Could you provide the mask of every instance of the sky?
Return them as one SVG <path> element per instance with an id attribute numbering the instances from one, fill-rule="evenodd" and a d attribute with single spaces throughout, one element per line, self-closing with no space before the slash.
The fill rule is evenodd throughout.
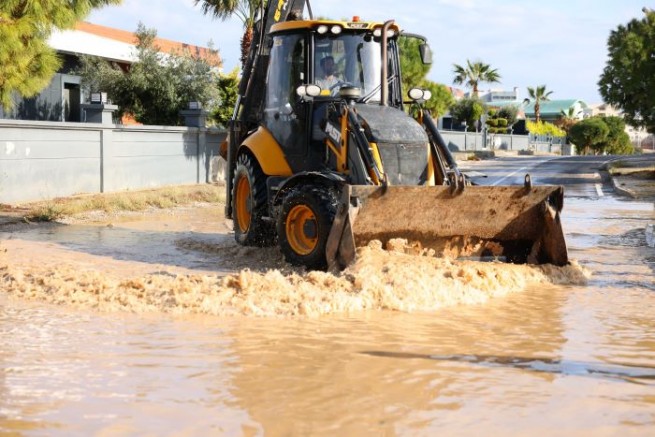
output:
<path id="1" fill-rule="evenodd" d="M 579 99 L 588 104 L 601 103 L 597 83 L 607 60 L 607 40 L 611 31 L 633 19 L 643 17 L 642 6 L 654 7 L 645 0 L 446 0 L 314 0 L 311 7 L 315 16 L 343 19 L 357 15 L 364 21 L 384 21 L 392 19 L 404 30 L 426 36 L 433 51 L 433 62 L 428 79 L 450 86 L 454 77 L 453 64 L 465 65 L 467 60 L 483 62 L 498 70 L 502 82 L 495 84 L 481 84 L 480 90 L 496 89 L 511 90 L 517 86 L 521 99 L 527 96 L 527 88 L 543 85 L 552 92 L 551 99 Z M 199 6 L 194 6 L 194 0 L 123 0 L 122 5 L 106 7 L 95 11 L 86 19 L 93 23 L 131 31 L 141 22 L 147 27 L 156 29 L 159 37 L 206 47 L 211 40 L 221 55 L 226 73 L 238 66 L 240 53 L 239 42 L 243 32 L 243 24 L 235 17 L 224 21 L 203 15 Z"/>

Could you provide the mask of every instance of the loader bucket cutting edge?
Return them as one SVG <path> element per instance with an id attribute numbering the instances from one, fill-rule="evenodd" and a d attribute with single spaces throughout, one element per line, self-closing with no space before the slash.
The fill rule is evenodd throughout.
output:
<path id="1" fill-rule="evenodd" d="M 489 187 L 473 186 L 454 192 L 447 186 L 428 187 L 420 186 L 356 186 L 344 185 L 341 202 L 327 245 L 327 260 L 333 270 L 336 266 L 343 268 L 355 259 L 355 247 L 360 247 L 373 240 L 380 240 L 384 244 L 392 238 L 405 238 L 410 243 L 418 242 L 422 248 L 435 250 L 435 256 L 486 260 L 493 259 L 514 263 L 567 265 L 568 256 L 559 214 L 563 204 L 563 188 L 559 186 L 536 186 L 532 187 L 514 186 Z"/>

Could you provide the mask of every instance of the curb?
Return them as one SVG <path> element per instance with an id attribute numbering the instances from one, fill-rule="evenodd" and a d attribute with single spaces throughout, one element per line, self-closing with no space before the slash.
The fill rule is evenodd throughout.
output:
<path id="1" fill-rule="evenodd" d="M 648 158 L 647 160 L 642 160 L 630 159 L 630 157 L 612 157 L 602 163 L 600 169 L 608 175 L 614 190 L 617 194 L 629 197 L 633 199 L 637 199 L 640 197 L 634 191 L 620 186 L 619 185 L 612 174 L 611 169 L 615 167 L 615 163 L 623 161 L 624 162 L 631 162 L 638 163 L 631 168 L 640 168 L 639 163 L 646 162 L 646 167 L 651 167 L 655 159 Z"/>
<path id="2" fill-rule="evenodd" d="M 610 174 L 609 173 L 609 177 L 612 185 L 615 192 L 621 195 L 630 197 L 634 199 L 638 198 L 637 194 L 633 191 L 629 189 L 621 187 L 618 185 L 614 177 Z"/>

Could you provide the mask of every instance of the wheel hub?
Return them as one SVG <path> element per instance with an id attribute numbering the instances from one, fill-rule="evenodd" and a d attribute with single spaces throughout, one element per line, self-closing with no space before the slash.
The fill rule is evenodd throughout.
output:
<path id="1" fill-rule="evenodd" d="M 318 226 L 316 217 L 313 211 L 307 205 L 296 205 L 288 212 L 286 223 L 286 232 L 288 241 L 292 249 L 297 253 L 301 255 L 308 255 L 315 249 L 318 241 Z"/>

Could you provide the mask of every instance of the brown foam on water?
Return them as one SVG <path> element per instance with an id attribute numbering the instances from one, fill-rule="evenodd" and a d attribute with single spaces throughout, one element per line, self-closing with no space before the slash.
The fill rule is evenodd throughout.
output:
<path id="1" fill-rule="evenodd" d="M 393 240 L 384 251 L 379 241 L 374 241 L 359 249 L 356 263 L 337 275 L 324 272 L 287 272 L 275 268 L 262 274 L 245 269 L 228 276 L 171 273 L 164 271 L 126 279 L 109 272 L 92 269 L 83 271 L 77 265 L 29 265 L 12 263 L 9 252 L 0 253 L 0 289 L 12 296 L 21 298 L 102 311 L 161 312 L 180 314 L 202 313 L 221 316 L 242 314 L 254 316 L 281 317 L 301 315 L 313 316 L 369 310 L 420 311 L 433 311 L 443 307 L 460 304 L 480 304 L 492 298 L 523 290 L 530 284 L 585 284 L 588 274 L 576 262 L 566 267 L 514 265 L 494 262 L 458 261 L 435 257 L 401 240 Z"/>

